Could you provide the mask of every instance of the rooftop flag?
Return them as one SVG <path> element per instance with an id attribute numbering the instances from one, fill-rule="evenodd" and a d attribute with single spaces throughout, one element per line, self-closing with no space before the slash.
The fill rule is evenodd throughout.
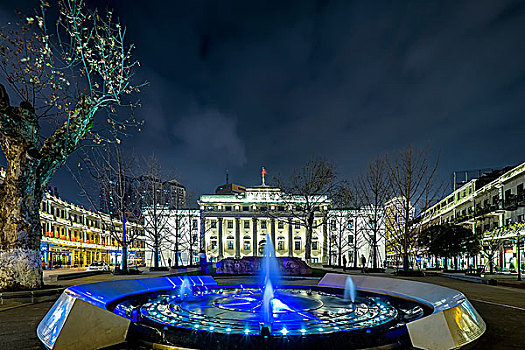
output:
<path id="1" fill-rule="evenodd" d="M 262 185 L 265 186 L 265 176 L 267 173 L 266 169 L 263 166 L 262 168 L 262 173 L 261 171 L 262 181 Z"/>

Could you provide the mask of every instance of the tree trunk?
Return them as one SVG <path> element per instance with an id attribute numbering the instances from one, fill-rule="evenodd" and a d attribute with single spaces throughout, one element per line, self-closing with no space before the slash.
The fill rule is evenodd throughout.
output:
<path id="1" fill-rule="evenodd" d="M 11 107 L 4 87 L 0 83 L 0 118 L 1 146 L 7 161 L 7 166 L 0 189 L 0 291 L 8 290 L 34 289 L 43 286 L 42 263 L 40 250 L 41 234 L 41 228 L 39 210 L 43 195 L 43 188 L 47 182 L 43 181 L 40 169 L 41 161 L 39 151 L 40 139 L 38 120 L 31 106 L 27 103 L 22 103 L 20 108 Z"/>
<path id="2" fill-rule="evenodd" d="M 127 256 L 128 258 L 127 249 L 128 251 L 127 245 L 123 245 L 122 248 L 122 262 L 121 260 L 122 271 L 127 272 L 128 270 L 128 261 Z"/>
<path id="3" fill-rule="evenodd" d="M 43 195 L 37 183 L 35 172 L 36 167 L 31 165 L 33 160 L 29 159 L 23 151 L 19 151 L 20 156 L 18 161 L 9 160 L 4 182 L 0 192 L 0 291 L 7 290 L 36 289 L 43 285 L 42 264 L 40 245 L 42 232 L 40 221 L 39 210 Z M 11 145 L 11 151 L 15 152 L 16 145 Z"/>
<path id="4" fill-rule="evenodd" d="M 43 283 L 40 247 L 41 237 L 41 229 L 39 211 L 45 188 L 56 170 L 64 164 L 68 157 L 76 148 L 89 129 L 94 115 L 91 111 L 94 104 L 88 97 L 79 99 L 77 112 L 73 114 L 42 143 L 38 118 L 32 105 L 26 101 L 22 101 L 19 107 L 11 106 L 5 87 L 0 83 L 0 132 L 1 146 L 7 162 L 7 166 L 3 183 L 0 189 L 0 290 L 33 289 L 41 287 Z"/>
<path id="5" fill-rule="evenodd" d="M 408 271 L 410 269 L 409 262 L 409 257 L 408 253 L 404 253 L 403 256 L 403 269 L 404 271 Z"/>
<path id="6" fill-rule="evenodd" d="M 312 238 L 313 230 L 314 214 L 312 211 L 307 218 L 306 232 L 305 253 L 305 259 L 308 264 L 312 263 L 311 258 L 311 250 Z"/>
<path id="7" fill-rule="evenodd" d="M 372 267 L 374 270 L 377 269 L 378 265 L 377 264 L 377 233 L 375 228 L 374 227 L 372 247 L 373 249 L 372 260 Z"/>
<path id="8" fill-rule="evenodd" d="M 126 222 L 124 214 L 121 215 L 123 215 L 122 220 L 123 226 L 122 247 L 122 259 L 121 264 L 123 273 L 128 271 L 128 244 L 126 234 Z"/>
<path id="9" fill-rule="evenodd" d="M 154 239 L 154 267 L 157 268 L 159 267 L 159 243 L 157 231 L 155 228 Z"/>
<path id="10" fill-rule="evenodd" d="M 338 240 L 339 238 L 338 251 L 338 266 L 341 266 L 342 262 L 342 234 L 339 234 Z"/>

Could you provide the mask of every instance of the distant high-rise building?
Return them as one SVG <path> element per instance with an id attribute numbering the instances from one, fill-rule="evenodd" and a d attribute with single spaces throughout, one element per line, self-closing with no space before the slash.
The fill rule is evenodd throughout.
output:
<path id="1" fill-rule="evenodd" d="M 118 193 L 119 186 L 112 180 L 106 185 L 101 186 L 100 191 L 100 210 L 110 214 L 116 214 L 120 209 L 137 217 L 140 216 L 144 207 L 150 206 L 154 203 L 174 209 L 184 208 L 186 203 L 186 189 L 181 183 L 174 179 L 166 181 L 162 181 L 157 177 L 149 175 L 145 175 L 137 178 L 126 177 L 122 186 L 124 189 L 123 194 Z"/>

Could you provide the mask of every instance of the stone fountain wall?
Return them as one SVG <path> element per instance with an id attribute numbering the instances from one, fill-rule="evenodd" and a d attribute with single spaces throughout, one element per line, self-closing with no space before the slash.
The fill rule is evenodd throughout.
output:
<path id="1" fill-rule="evenodd" d="M 228 258 L 219 261 L 216 265 L 216 273 L 221 274 L 257 274 L 261 269 L 261 265 L 263 262 L 263 257 L 243 257 L 242 259 Z M 277 259 L 282 275 L 307 275 L 311 274 L 311 269 L 304 261 L 296 257 L 278 257 Z"/>

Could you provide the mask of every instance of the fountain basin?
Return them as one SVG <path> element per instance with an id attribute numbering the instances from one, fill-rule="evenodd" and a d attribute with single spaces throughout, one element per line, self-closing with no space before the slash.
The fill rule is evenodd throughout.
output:
<path id="1" fill-rule="evenodd" d="M 460 292 L 429 284 L 387 278 L 355 279 L 356 297 L 354 304 L 343 299 L 346 275 L 327 274 L 317 286 L 275 286 L 271 303 L 272 317 L 269 322 L 262 314 L 264 291 L 259 285 L 238 285 L 220 286 L 209 276 L 187 278 L 192 287 L 190 293 L 182 293 L 184 280 L 169 277 L 96 283 L 68 288 L 38 327 L 38 335 L 47 347 L 55 349 L 66 348 L 61 338 L 67 337 L 75 323 L 81 324 L 83 329 L 98 328 L 98 334 L 109 329 L 114 332 L 117 324 L 125 330 L 125 338 L 130 343 L 155 343 L 193 348 L 238 349 L 286 348 L 317 349 L 328 346 L 338 348 L 363 348 L 380 346 L 446 349 L 456 347 L 446 343 L 452 329 L 447 314 L 453 315 L 463 331 L 470 331 L 469 342 L 480 336 L 484 330 L 484 322 Z M 86 324 L 86 313 L 76 313 L 74 303 L 81 303 L 97 309 L 108 321 Z M 440 334 L 441 341 L 429 346 L 421 343 L 423 339 L 435 339 L 434 334 Z M 105 343 L 105 347 L 123 341 L 121 337 Z M 95 336 L 76 332 L 75 338 Z M 70 342 L 69 347 L 82 348 Z M 443 316 L 446 322 L 438 323 Z"/>

